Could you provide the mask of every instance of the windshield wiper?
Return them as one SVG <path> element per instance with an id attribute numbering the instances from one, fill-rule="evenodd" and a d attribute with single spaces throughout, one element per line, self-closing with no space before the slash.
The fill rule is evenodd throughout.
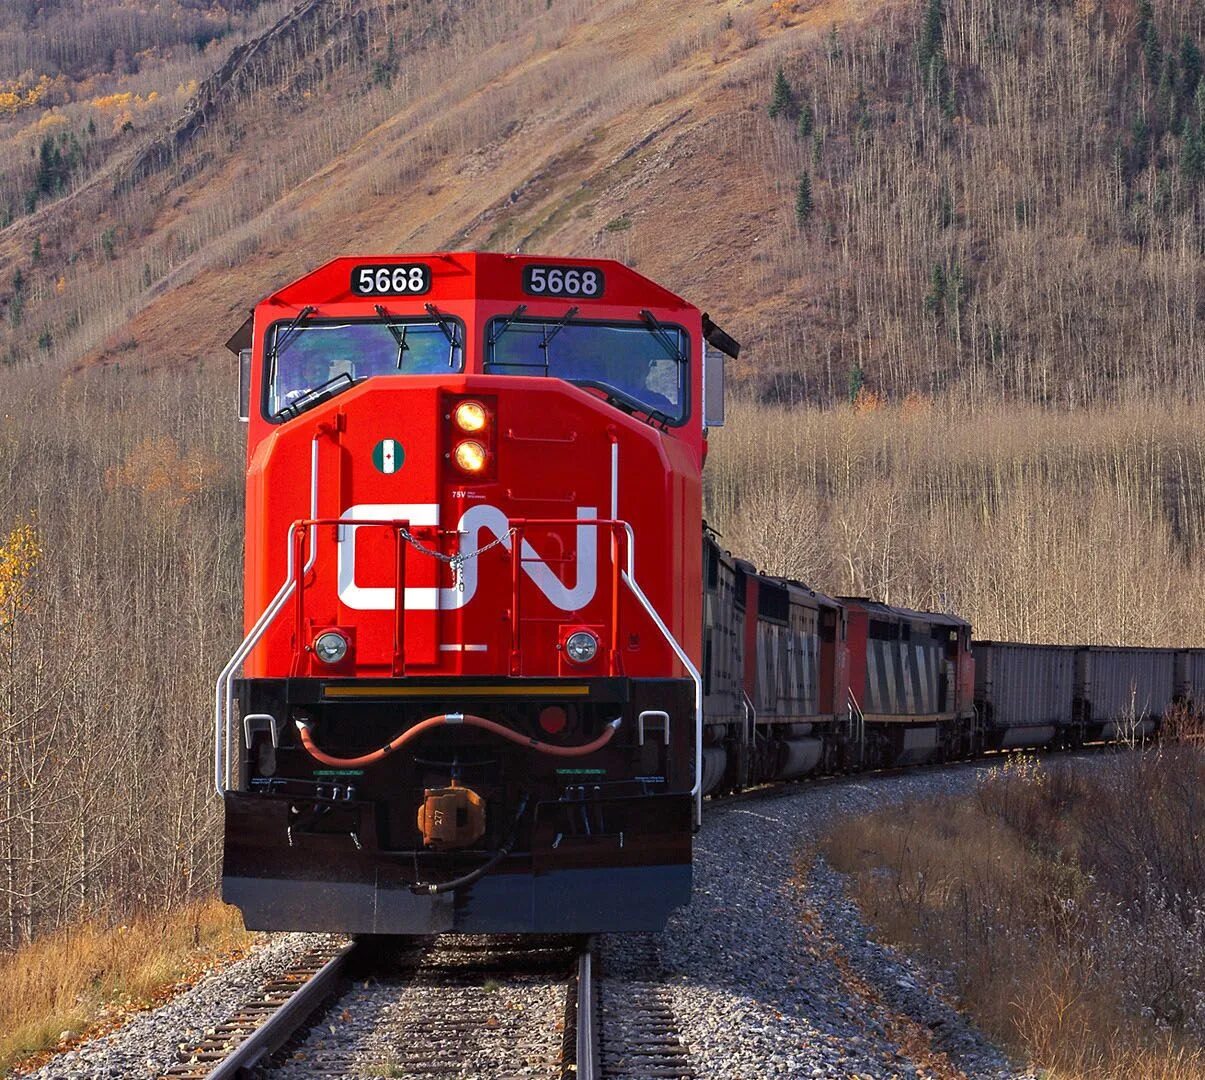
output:
<path id="1" fill-rule="evenodd" d="M 545 324 L 544 334 L 539 346 L 543 350 L 547 351 L 552 340 L 556 335 L 562 329 L 575 317 L 579 310 L 578 306 L 571 306 L 558 322 L 551 324 Z M 545 367 L 547 367 L 547 355 L 546 357 Z"/>
<path id="2" fill-rule="evenodd" d="M 301 324 L 315 311 L 315 307 L 311 305 L 305 305 L 299 312 L 282 333 L 276 331 L 270 355 L 270 368 L 271 380 L 274 385 L 277 372 L 277 366 L 278 358 L 292 342 L 296 335 L 300 332 Z"/>
<path id="3" fill-rule="evenodd" d="M 404 354 L 409 348 L 406 340 L 408 328 L 408 323 L 399 323 L 388 322 L 389 316 L 383 305 L 378 304 L 374 306 L 377 313 L 385 322 L 386 327 L 394 338 L 398 346 L 398 356 L 395 368 L 400 371 L 403 366 Z"/>
<path id="4" fill-rule="evenodd" d="M 449 357 L 449 367 L 455 366 L 455 351 L 459 344 L 455 324 L 451 323 L 432 303 L 425 303 L 425 308 L 428 313 L 438 324 L 450 344 Z"/>
<path id="5" fill-rule="evenodd" d="M 502 336 L 516 320 L 520 318 L 527 309 L 527 304 L 519 304 L 514 311 L 500 320 L 500 324 L 496 328 L 491 330 L 488 341 L 489 346 L 492 348 Z"/>
<path id="6" fill-rule="evenodd" d="M 687 363 L 687 357 L 683 351 L 680 344 L 676 344 L 666 329 L 649 310 L 645 309 L 640 312 L 641 317 L 658 340 L 666 350 L 669 356 L 679 363 Z"/>

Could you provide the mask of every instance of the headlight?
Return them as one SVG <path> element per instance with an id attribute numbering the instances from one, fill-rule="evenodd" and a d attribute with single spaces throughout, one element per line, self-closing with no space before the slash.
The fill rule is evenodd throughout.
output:
<path id="1" fill-rule="evenodd" d="M 459 443 L 454 449 L 454 461 L 461 470 L 468 473 L 477 473 L 482 471 L 486 462 L 486 448 L 480 443 L 473 440 L 467 440 Z"/>
<path id="2" fill-rule="evenodd" d="M 333 631 L 328 631 L 319 635 L 314 642 L 313 647 L 314 652 L 321 661 L 328 664 L 336 664 L 344 659 L 348 651 L 348 640 L 340 633 Z"/>
<path id="3" fill-rule="evenodd" d="M 487 412 L 483 405 L 475 401 L 462 401 L 456 408 L 454 412 L 454 419 L 457 426 L 466 433 L 473 433 L 481 431 L 485 428 L 487 421 Z"/>
<path id="4" fill-rule="evenodd" d="M 587 663 L 593 660 L 598 650 L 598 641 L 594 634 L 587 631 L 577 631 L 568 638 L 565 645 L 565 650 L 570 659 L 578 663 Z"/>

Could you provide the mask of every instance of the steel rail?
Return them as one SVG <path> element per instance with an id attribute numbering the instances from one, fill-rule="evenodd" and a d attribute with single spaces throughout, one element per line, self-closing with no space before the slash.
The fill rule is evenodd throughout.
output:
<path id="1" fill-rule="evenodd" d="M 592 943 L 587 943 L 580 953 L 578 959 L 576 993 L 576 1075 L 579 1080 L 601 1080 L 601 1069 L 599 1065 L 599 1043 L 596 1019 L 596 996 L 593 983 L 592 962 Z"/>
<path id="2" fill-rule="evenodd" d="M 211 1066 L 200 1055 L 194 1060 L 176 1065 L 161 1075 L 168 1077 L 202 1076 L 207 1080 L 242 1080 L 250 1069 L 262 1064 L 286 1043 L 326 1001 L 343 975 L 359 943 L 353 941 L 342 948 L 289 995 L 287 999 L 265 1014 L 268 1018 L 240 1038 L 237 1029 L 244 1026 L 242 1021 L 232 1020 L 223 1025 L 236 1029 L 231 1036 L 233 1045 Z M 260 1011 L 257 1006 L 244 1006 L 239 1012 Z M 206 1057 L 215 1051 L 207 1049 Z"/>

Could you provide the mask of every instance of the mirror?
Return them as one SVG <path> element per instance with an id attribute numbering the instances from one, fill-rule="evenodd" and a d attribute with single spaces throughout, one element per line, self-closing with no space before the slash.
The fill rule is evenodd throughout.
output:
<path id="1" fill-rule="evenodd" d="M 707 345 L 704 350 L 703 395 L 703 420 L 705 428 L 722 427 L 725 423 L 725 384 L 724 353 Z"/>
<path id="2" fill-rule="evenodd" d="M 248 348 L 239 350 L 239 375 L 238 420 L 245 422 L 249 421 L 250 407 L 250 394 L 252 350 Z"/>

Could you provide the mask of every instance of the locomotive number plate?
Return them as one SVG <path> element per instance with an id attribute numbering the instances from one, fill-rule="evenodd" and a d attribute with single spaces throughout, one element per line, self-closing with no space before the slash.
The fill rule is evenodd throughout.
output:
<path id="1" fill-rule="evenodd" d="M 605 285 L 604 272 L 599 268 L 576 266 L 552 266 L 528 265 L 523 268 L 522 288 L 528 295 L 538 296 L 595 299 L 603 296 Z"/>
<path id="2" fill-rule="evenodd" d="M 426 264 L 359 265 L 354 268 L 351 275 L 351 290 L 354 295 L 366 297 L 407 296 L 426 294 L 430 289 L 432 282 L 430 267 Z"/>

